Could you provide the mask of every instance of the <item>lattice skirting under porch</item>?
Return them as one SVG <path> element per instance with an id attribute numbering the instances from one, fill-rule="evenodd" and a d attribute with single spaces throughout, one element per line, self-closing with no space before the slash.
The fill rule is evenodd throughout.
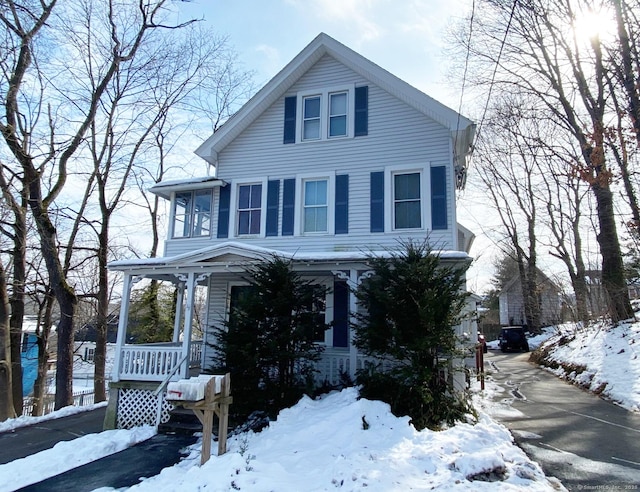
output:
<path id="1" fill-rule="evenodd" d="M 144 389 L 126 388 L 118 388 L 117 417 L 117 428 L 128 429 L 145 424 L 155 426 L 168 421 L 170 417 L 169 413 L 173 407 L 165 398 L 166 393 L 162 392 L 159 396 L 154 396 L 153 391 Z"/>

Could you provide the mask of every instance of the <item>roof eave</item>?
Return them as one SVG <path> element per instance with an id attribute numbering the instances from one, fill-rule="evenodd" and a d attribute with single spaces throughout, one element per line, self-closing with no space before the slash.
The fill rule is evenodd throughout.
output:
<path id="1" fill-rule="evenodd" d="M 287 92 L 294 83 L 324 55 L 328 54 L 368 80 L 444 126 L 452 132 L 469 131 L 475 134 L 475 127 L 472 121 L 436 100 L 354 51 L 324 33 L 321 33 L 260 90 L 235 114 L 211 136 L 196 149 L 195 153 L 213 165 L 217 165 L 217 154 L 243 131 L 261 114 Z"/>

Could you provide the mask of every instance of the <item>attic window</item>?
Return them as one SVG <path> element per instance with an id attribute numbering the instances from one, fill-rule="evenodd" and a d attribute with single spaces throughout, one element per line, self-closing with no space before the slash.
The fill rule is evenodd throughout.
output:
<path id="1" fill-rule="evenodd" d="M 294 96 L 286 97 L 284 107 L 284 144 L 342 138 L 365 136 L 368 132 L 368 87 L 345 86 L 318 90 L 301 92 Z"/>

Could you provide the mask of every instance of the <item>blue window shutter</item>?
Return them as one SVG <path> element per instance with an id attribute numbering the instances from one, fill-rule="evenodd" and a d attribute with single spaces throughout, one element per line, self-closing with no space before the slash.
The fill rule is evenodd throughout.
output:
<path id="1" fill-rule="evenodd" d="M 229 226 L 230 204 L 231 185 L 227 185 L 220 187 L 219 202 L 218 215 L 217 238 L 227 238 L 229 234 Z"/>
<path id="2" fill-rule="evenodd" d="M 438 230 L 447 229 L 448 224 L 447 209 L 447 195 L 446 168 L 443 166 L 431 168 L 431 202 L 432 230 Z"/>
<path id="3" fill-rule="evenodd" d="M 290 236 L 294 234 L 295 199 L 295 178 L 283 180 L 283 193 L 282 216 L 282 236 Z"/>
<path id="4" fill-rule="evenodd" d="M 368 133 L 368 86 L 355 87 L 355 117 L 354 134 L 356 137 L 361 136 L 366 136 Z"/>
<path id="5" fill-rule="evenodd" d="M 349 175 L 336 175 L 335 180 L 335 234 L 348 234 L 348 208 L 349 186 Z"/>
<path id="6" fill-rule="evenodd" d="M 334 308 L 333 331 L 333 347 L 348 347 L 349 343 L 349 289 L 347 283 L 343 281 L 334 281 Z"/>
<path id="7" fill-rule="evenodd" d="M 384 171 L 378 172 L 371 172 L 370 183 L 370 232 L 384 232 Z"/>
<path id="8" fill-rule="evenodd" d="M 278 236 L 278 224 L 279 202 L 280 180 L 269 180 L 267 188 L 267 200 L 266 223 L 266 236 Z"/>
<path id="9" fill-rule="evenodd" d="M 288 144 L 295 143 L 296 116 L 296 112 L 297 96 L 285 97 L 284 122 L 284 134 L 283 143 Z"/>

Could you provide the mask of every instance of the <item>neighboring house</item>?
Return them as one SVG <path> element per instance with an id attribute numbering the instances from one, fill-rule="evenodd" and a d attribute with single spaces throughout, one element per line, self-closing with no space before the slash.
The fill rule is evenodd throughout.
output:
<path id="1" fill-rule="evenodd" d="M 35 316 L 25 315 L 23 321 L 21 347 L 21 356 L 22 378 L 23 393 L 24 397 L 28 397 L 33 393 L 35 380 L 36 380 L 38 371 L 38 356 L 37 331 L 37 320 Z"/>
<path id="2" fill-rule="evenodd" d="M 89 388 L 93 388 L 93 382 L 95 370 L 95 352 L 97 337 L 97 331 L 94 322 L 89 322 L 78 328 L 74 332 L 74 367 L 73 371 L 74 379 L 74 391 L 77 391 L 84 387 Z M 105 369 L 105 374 L 109 377 L 112 371 L 113 363 L 115 356 L 115 343 L 117 338 L 118 326 L 118 314 L 110 314 L 107 319 L 107 339 Z M 129 336 L 127 342 L 133 341 Z"/>
<path id="3" fill-rule="evenodd" d="M 506 283 L 499 295 L 499 301 L 500 323 L 503 326 L 523 326 L 527 325 L 524 306 L 524 302 L 521 279 L 519 275 L 515 275 L 510 281 Z M 540 297 L 541 317 L 540 321 L 542 326 L 549 326 L 560 322 L 562 307 L 561 292 L 557 285 L 539 270 L 537 271 L 538 282 L 538 289 Z"/>
<path id="4" fill-rule="evenodd" d="M 356 311 L 356 300 L 349 290 L 370 274 L 367 257 L 370 253 L 384 255 L 400 246 L 400 241 L 428 239 L 445 263 L 467 262 L 473 234 L 457 224 L 455 186 L 463 184 L 475 128 L 475 124 L 326 35 L 322 33 L 195 151 L 211 166 L 211 176 L 157 183 L 150 191 L 171 202 L 170 226 L 162 257 L 113 262 L 110 268 L 124 273 L 124 287 L 110 400 L 106 426 L 138 425 L 130 410 L 134 405 L 142 418 L 161 420 L 167 418 L 167 405 L 154 392 L 164 380 L 188 377 L 190 366 L 210 367 L 214 342 L 211 331 L 206 332 L 202 351 L 193 353 L 192 339 L 195 287 L 204 286 L 208 288 L 205 326 L 221 325 L 243 284 L 242 275 L 247 266 L 275 254 L 289 259 L 298 273 L 328 288 L 325 319 L 333 325 L 318 341 L 325 349 L 317 368 L 319 380 L 337 384 L 342 372 L 353 376 L 365 360 L 351 343 L 350 314 Z M 173 282 L 179 290 L 176 321 L 172 343 L 148 345 L 127 345 L 127 317 L 132 285 L 138 277 Z M 475 323 L 470 321 L 456 331 L 475 341 Z"/>

